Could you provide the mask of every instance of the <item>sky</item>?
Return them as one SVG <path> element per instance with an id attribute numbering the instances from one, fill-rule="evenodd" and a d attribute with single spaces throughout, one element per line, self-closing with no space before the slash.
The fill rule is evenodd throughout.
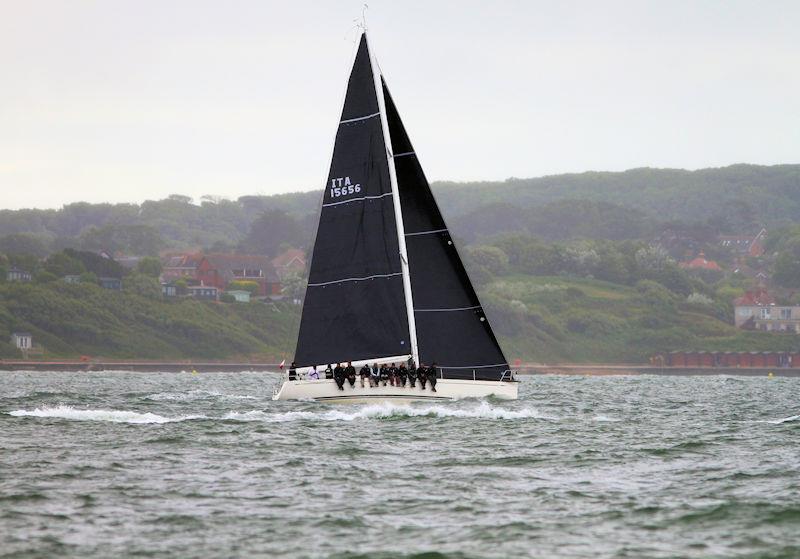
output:
<path id="1" fill-rule="evenodd" d="M 493 180 L 595 170 L 616 171 L 639 167 L 705 168 L 740 163 L 800 163 L 800 1 L 660 1 L 369 0 L 366 18 L 371 43 L 429 180 Z M 56 208 L 71 202 L 139 202 L 173 195 L 235 197 L 323 188 L 357 33 L 354 22 L 361 17 L 363 1 L 45 0 L 0 0 L 0 208 Z"/>

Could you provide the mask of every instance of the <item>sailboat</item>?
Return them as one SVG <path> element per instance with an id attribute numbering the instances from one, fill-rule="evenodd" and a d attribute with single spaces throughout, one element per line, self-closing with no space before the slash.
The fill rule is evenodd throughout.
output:
<path id="1" fill-rule="evenodd" d="M 274 400 L 305 399 L 330 402 L 431 401 L 490 396 L 516 400 L 519 386 L 499 345 L 462 262 L 383 77 L 371 53 L 365 31 L 360 36 L 338 128 L 313 251 L 295 355 L 295 368 L 285 374 L 282 385 L 273 392 Z M 375 386 L 345 383 L 342 390 L 322 372 L 329 365 L 351 362 L 357 371 L 364 364 L 436 364 L 436 390 L 416 384 Z M 309 378 L 313 366 L 321 378 Z"/>

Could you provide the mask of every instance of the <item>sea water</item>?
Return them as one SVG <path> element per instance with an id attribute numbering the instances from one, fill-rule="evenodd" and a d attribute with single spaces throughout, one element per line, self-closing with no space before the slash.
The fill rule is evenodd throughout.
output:
<path id="1" fill-rule="evenodd" d="M 519 401 L 469 400 L 442 404 L 333 406 L 308 402 L 272 402 L 271 395 L 279 376 L 267 373 L 19 373 L 0 373 L 0 557 L 253 557 L 420 558 L 597 557 L 663 558 L 696 557 L 800 558 L 800 379 L 712 377 L 610 377 L 542 376 L 522 378 Z"/>

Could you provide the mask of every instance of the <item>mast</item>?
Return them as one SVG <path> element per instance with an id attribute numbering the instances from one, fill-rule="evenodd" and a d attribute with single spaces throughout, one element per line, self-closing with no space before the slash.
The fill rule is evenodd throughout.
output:
<path id="1" fill-rule="evenodd" d="M 409 262 L 405 238 L 405 234 L 399 190 L 394 161 L 394 151 L 391 140 L 380 72 L 376 71 L 379 67 L 374 52 L 370 48 L 370 54 L 372 61 L 373 80 L 378 101 L 381 122 L 387 154 L 390 179 L 398 241 L 403 284 L 406 306 L 412 357 L 415 365 L 420 366 L 419 355 Z M 367 36 L 366 29 L 363 35 Z"/>

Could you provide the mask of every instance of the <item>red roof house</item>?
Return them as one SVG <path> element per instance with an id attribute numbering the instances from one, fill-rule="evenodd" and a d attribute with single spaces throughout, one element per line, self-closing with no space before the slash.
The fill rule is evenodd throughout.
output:
<path id="1" fill-rule="evenodd" d="M 300 273 L 304 272 L 306 265 L 305 251 L 298 249 L 289 249 L 272 259 L 271 263 L 275 270 L 278 276 L 282 279 L 287 275 L 294 273 Z"/>
<path id="2" fill-rule="evenodd" d="M 686 262 L 680 262 L 679 267 L 686 269 L 695 269 L 712 270 L 721 271 L 720 266 L 715 261 L 706 259 L 704 253 L 701 251 L 696 258 Z"/>
<path id="3" fill-rule="evenodd" d="M 763 288 L 756 289 L 747 291 L 744 295 L 734 300 L 734 306 L 767 306 L 776 304 L 773 296 L 769 294 L 767 290 Z"/>

